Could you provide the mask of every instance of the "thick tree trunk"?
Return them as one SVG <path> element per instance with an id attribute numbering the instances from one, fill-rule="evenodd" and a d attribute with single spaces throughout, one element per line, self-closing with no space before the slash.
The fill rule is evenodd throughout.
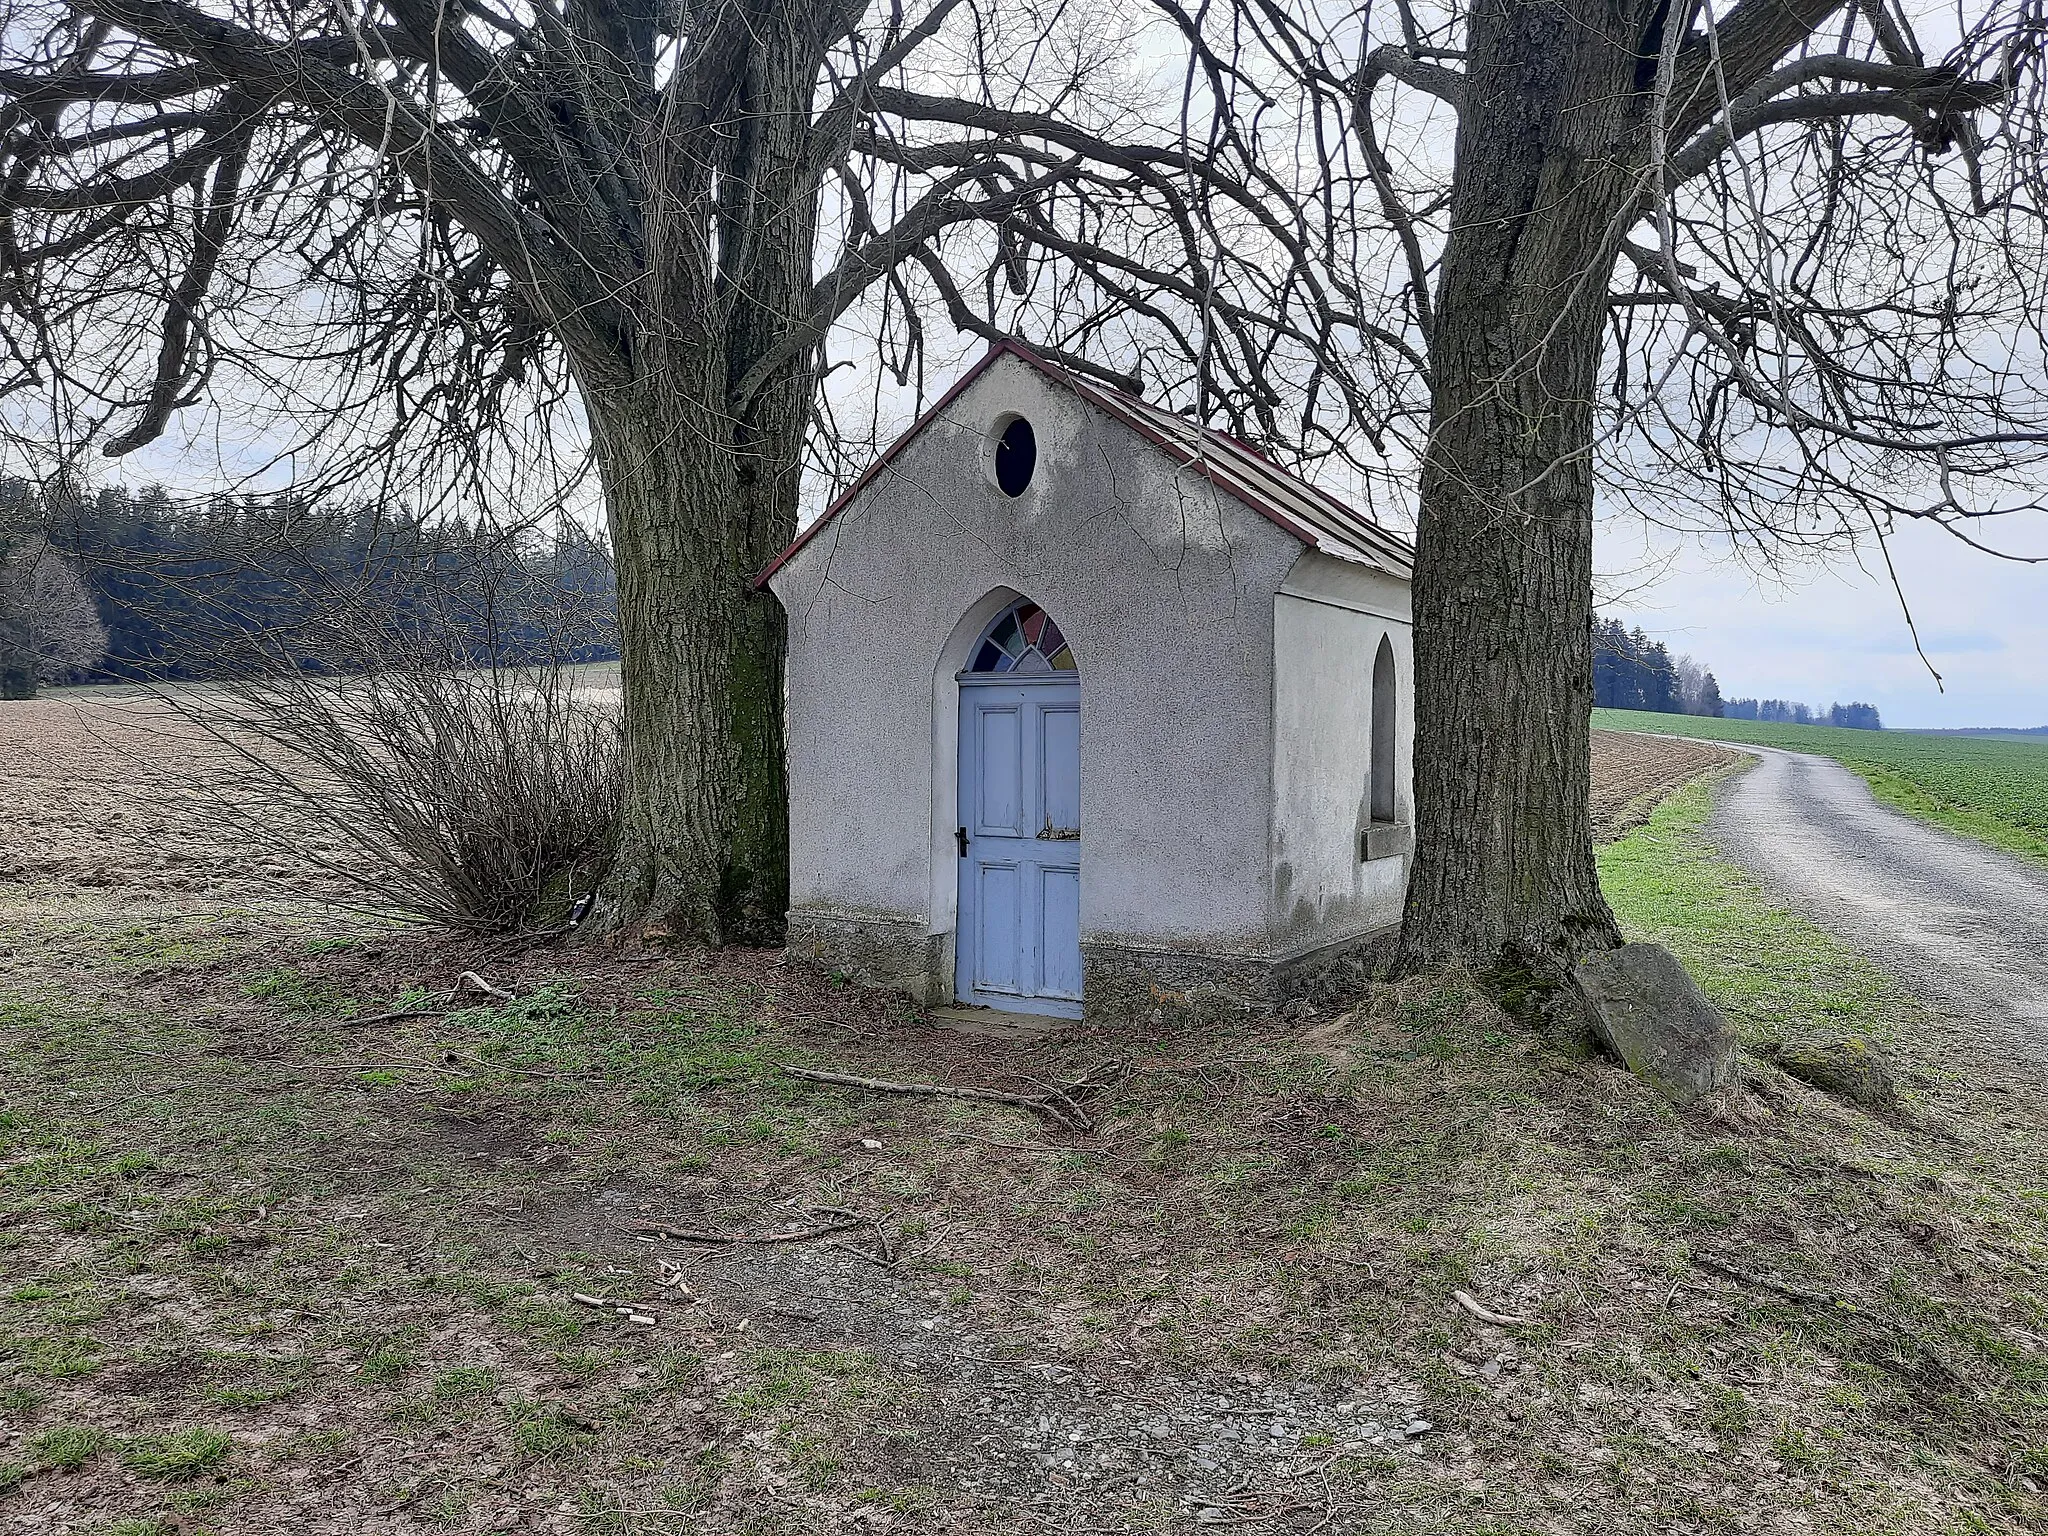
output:
<path id="1" fill-rule="evenodd" d="M 1432 341 L 1432 440 L 1423 475 L 1415 589 L 1417 846 L 1402 937 L 1408 967 L 1462 963 L 1483 971 L 1557 978 L 1584 952 L 1618 943 L 1618 931 L 1597 884 L 1589 818 L 1593 398 L 1599 382 L 1607 292 L 1618 239 L 1641 190 L 1644 112 L 1656 47 L 1648 4 L 1595 9 L 1529 0 L 1491 0 L 1473 9 L 1451 215 Z"/>
<path id="2" fill-rule="evenodd" d="M 797 439 L 736 453 L 730 423 L 678 396 L 622 400 L 588 393 L 616 561 L 626 744 L 626 799 L 620 844 L 608 892 L 618 920 L 653 932 L 715 943 L 779 944 L 787 908 L 787 802 L 784 761 L 783 691 L 786 638 L 783 612 L 771 594 L 751 590 L 750 580 L 794 534 Z"/>
<path id="3" fill-rule="evenodd" d="M 643 141 L 645 271 L 608 325 L 568 324 L 605 493 L 617 571 L 626 743 L 626 799 L 621 840 L 607 892 L 614 927 L 715 943 L 780 944 L 788 901 L 788 831 L 784 720 L 785 618 L 775 597 L 750 583 L 795 534 L 802 452 L 818 378 L 810 353 L 786 357 L 759 381 L 750 377 L 812 305 L 819 170 L 811 116 L 824 54 L 851 23 L 842 3 L 753 0 L 740 49 L 680 118 Z"/>

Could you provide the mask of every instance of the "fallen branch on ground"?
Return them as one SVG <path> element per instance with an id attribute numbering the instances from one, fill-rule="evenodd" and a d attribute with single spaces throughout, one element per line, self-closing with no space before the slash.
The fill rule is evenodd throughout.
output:
<path id="1" fill-rule="evenodd" d="M 805 1241 L 835 1234 L 868 1224 L 866 1217 L 853 1217 L 815 1228 L 760 1235 L 750 1235 L 719 1233 L 659 1222 L 634 1222 L 629 1229 L 633 1232 L 667 1238 L 678 1241 L 711 1244 L 773 1244 Z"/>
<path id="2" fill-rule="evenodd" d="M 1464 1290 L 1454 1290 L 1453 1299 L 1458 1307 L 1480 1322 L 1499 1327 L 1524 1326 L 1528 1320 L 1521 1316 L 1494 1312 L 1479 1302 Z"/>
<path id="3" fill-rule="evenodd" d="M 786 1074 L 805 1080 L 884 1093 L 953 1098 L 1006 1104 L 1031 1111 L 1067 1129 L 1086 1134 L 1095 1130 L 1092 1121 L 1063 1093 L 1054 1090 L 1038 1095 L 1009 1094 L 996 1090 L 946 1085 L 902 1083 L 784 1065 L 782 1069 Z"/>
<path id="4" fill-rule="evenodd" d="M 499 1001 L 506 1002 L 517 1001 L 516 996 L 513 992 L 494 986 L 474 971 L 464 971 L 458 978 L 450 994 L 450 1003 L 454 1002 L 466 990 L 472 990 Z"/>
<path id="5" fill-rule="evenodd" d="M 1854 1310 L 1852 1304 L 1827 1293 L 1808 1289 L 1783 1281 L 1749 1272 L 1713 1255 L 1693 1254 L 1689 1260 L 1694 1266 L 1712 1274 L 1774 1293 L 1793 1301 L 1834 1307 L 1844 1310 Z"/>
<path id="6" fill-rule="evenodd" d="M 515 993 L 492 985 L 474 971 L 464 971 L 439 1005 L 396 1008 L 368 1016 L 341 1020 L 348 1026 L 362 1026 L 419 1019 L 444 1017 L 456 1008 L 465 992 L 472 991 L 501 1002 L 517 1001 Z"/>
<path id="7" fill-rule="evenodd" d="M 391 1010 L 373 1015 L 341 1020 L 342 1023 L 352 1026 L 361 1026 L 426 1018 L 446 1017 L 446 1010 L 441 1008 L 410 1008 Z"/>

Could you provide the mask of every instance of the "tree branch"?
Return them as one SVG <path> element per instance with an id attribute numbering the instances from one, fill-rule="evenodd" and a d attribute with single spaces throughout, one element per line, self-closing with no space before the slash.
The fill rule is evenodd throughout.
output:
<path id="1" fill-rule="evenodd" d="M 1361 88 L 1369 93 L 1381 78 L 1391 78 L 1443 101 L 1454 108 L 1462 108 L 1464 93 L 1464 77 L 1459 71 L 1420 60 L 1402 45 L 1384 44 L 1370 52 L 1361 73 Z"/>

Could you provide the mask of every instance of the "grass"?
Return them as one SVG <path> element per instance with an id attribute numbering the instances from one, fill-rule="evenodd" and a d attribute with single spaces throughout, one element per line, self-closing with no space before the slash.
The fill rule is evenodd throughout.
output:
<path id="1" fill-rule="evenodd" d="M 1895 1043 L 1900 1021 L 1918 1016 L 1913 1004 L 1890 978 L 1801 915 L 1773 906 L 1747 874 L 1718 858 L 1704 838 L 1712 803 L 1710 783 L 1702 779 L 1659 806 L 1645 827 L 1597 852 L 1602 887 L 1628 938 L 1656 942 L 1671 950 L 1752 1045 L 1779 1038 L 1789 1031 L 1830 1028 Z"/>
<path id="2" fill-rule="evenodd" d="M 201 970 L 137 961 L 131 935 L 0 893 L 0 1302 L 0 1372 L 23 1508 L 76 1502 L 82 1528 L 282 1530 L 352 1507 L 441 1528 L 495 1528 L 518 1508 L 569 1509 L 592 1532 L 729 1531 L 768 1536 L 875 1522 L 988 1536 L 1031 1521 L 1137 1533 L 1189 1528 L 1196 1495 L 1230 1498 L 1239 1523 L 1438 1535 L 1768 1529 L 1795 1510 L 1817 1534 L 2040 1529 L 2048 1325 L 2037 1278 L 2048 1250 L 2048 1108 L 2025 1086 L 1993 1094 L 1968 1043 L 1712 857 L 1694 789 L 1602 854 L 1602 875 L 1630 933 L 1672 943 L 1754 1042 L 1799 1028 L 1852 1029 L 1894 1050 L 1909 1102 L 1897 1116 L 1853 1111 L 1753 1063 L 1763 1119 L 1677 1115 L 1619 1070 L 1557 1055 L 1456 976 L 1379 988 L 1343 1018 L 1233 1020 L 1197 1031 L 1125 1029 L 1003 1045 L 932 1029 L 903 1006 L 737 951 L 628 962 L 601 951 L 484 949 L 410 934 L 357 943 L 254 925 Z M 779 1066 L 808 1060 L 877 1077 L 1012 1086 L 1073 1079 L 1115 1058 L 1129 1073 L 1086 1101 L 1099 1129 L 1077 1138 L 1000 1106 L 886 1097 L 795 1082 Z M 642 1244 L 629 1229 L 650 1216 L 727 1234 L 774 1233 L 829 1207 L 873 1219 L 827 1244 Z M 355 1000 L 437 995 L 473 967 L 520 998 L 443 1017 L 342 1026 Z M 1841 1301 L 1822 1308 L 1696 1266 L 1704 1254 Z M 1358 1439 L 1361 1421 L 1406 1422 L 1411 1404 L 1437 1427 L 1413 1444 Z M 1143 1453 L 1085 1478 L 1047 1460 L 1136 1442 Z M 1489 1333 L 1451 1300 L 1462 1289 L 1531 1322 Z M 573 1293 L 630 1299 L 660 1320 L 640 1328 Z M 1283 1399 L 1295 1450 L 1269 1448 L 1267 1394 Z M 684 1264 L 687 1292 L 662 1285 L 661 1259 Z"/>
<path id="3" fill-rule="evenodd" d="M 177 1431 L 137 1436 L 124 1441 L 119 1451 L 122 1465 L 143 1476 L 166 1481 L 187 1481 L 212 1468 L 226 1456 L 230 1448 L 230 1439 L 219 1431 L 202 1427 L 193 1427 Z"/>
<path id="4" fill-rule="evenodd" d="M 1879 799 L 1907 813 L 2022 856 L 2048 861 L 2048 743 L 1903 731 L 1868 731 L 1599 709 L 1592 713 L 1596 729 L 1666 734 L 1775 747 L 1831 757 L 1863 776 Z"/>
<path id="5" fill-rule="evenodd" d="M 39 1432 L 31 1438 L 30 1448 L 38 1461 L 44 1465 L 61 1470 L 77 1470 L 108 1445 L 108 1435 L 96 1426 L 58 1425 Z"/>

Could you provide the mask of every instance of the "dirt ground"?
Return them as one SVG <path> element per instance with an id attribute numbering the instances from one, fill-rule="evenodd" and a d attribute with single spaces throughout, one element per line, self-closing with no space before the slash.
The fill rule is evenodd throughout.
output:
<path id="1" fill-rule="evenodd" d="M 247 819 L 260 797 L 242 758 L 201 724 L 142 688 L 114 687 L 57 691 L 0 711 L 0 882 L 117 892 L 143 903 L 337 894 L 336 881 L 251 832 Z M 292 842 L 321 858 L 340 860 L 347 852 L 317 829 L 297 829 Z"/>
<path id="2" fill-rule="evenodd" d="M 1644 823 L 1656 805 L 1677 788 L 1704 773 L 1741 761 L 1741 753 L 1712 743 L 1670 737 L 1596 730 L 1592 734 L 1591 758 L 1592 784 L 1591 806 L 1595 840 L 1602 843 L 1616 841 Z"/>
<path id="3" fill-rule="evenodd" d="M 1969 1532 L 2043 1529 L 2048 1450 L 2042 1277 L 2047 1103 L 2036 1084 L 1981 1073 L 1934 1020 L 1902 1054 L 1906 1107 L 1867 1114 L 1754 1063 L 1741 1115 L 1674 1115 L 1624 1072 L 1549 1049 L 1454 979 L 1380 988 L 1349 1013 L 1124 1035 L 1079 1028 L 1039 1042 L 998 1042 L 941 1029 L 909 1006 L 785 969 L 773 955 L 522 948 L 398 931 L 324 910 L 207 816 L 204 754 L 122 700 L 0 707 L 0 1530 L 61 1533 L 806 1532 Z M 787 1066 L 1072 1097 L 1085 1133 L 1015 1106 L 866 1093 L 796 1079 Z M 471 970 L 513 998 L 454 991 Z M 1661 761 L 1624 800 L 1677 771 Z"/>

